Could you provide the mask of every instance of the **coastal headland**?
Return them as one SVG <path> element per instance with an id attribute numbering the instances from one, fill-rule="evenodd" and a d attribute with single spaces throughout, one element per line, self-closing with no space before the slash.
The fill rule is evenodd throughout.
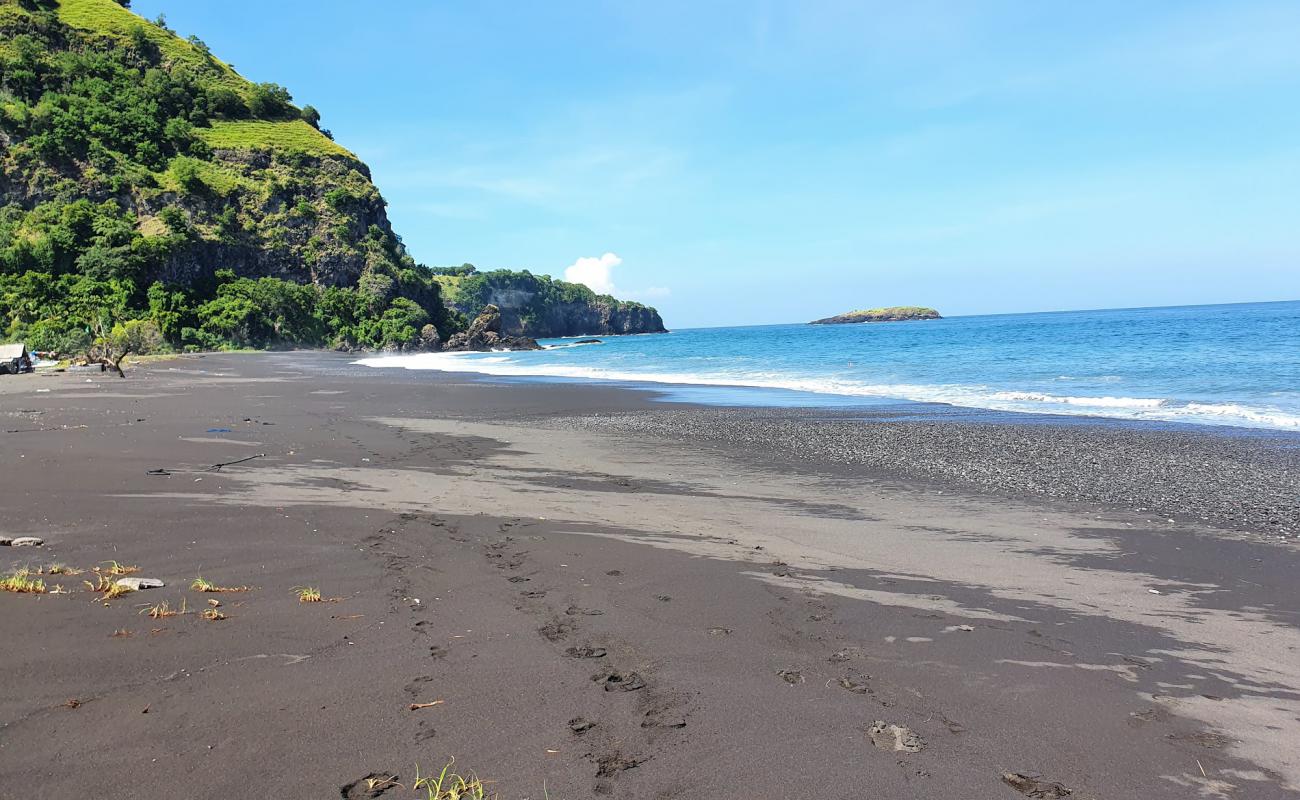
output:
<path id="1" fill-rule="evenodd" d="M 1289 798 L 1300 792 L 1300 659 L 1295 436 L 1089 422 L 1025 424 L 944 416 L 661 406 L 647 391 L 364 368 L 335 353 L 184 356 L 129 369 L 127 379 L 82 373 L 16 376 L 0 384 L 0 475 L 9 497 L 0 536 L 43 538 L 41 547 L 0 547 L 0 568 L 44 582 L 45 593 L 0 593 L 4 691 L 0 696 L 0 797 L 406 797 L 414 780 L 454 760 L 504 798 L 872 797 Z M 92 587 L 131 569 L 166 586 L 110 597 Z"/>

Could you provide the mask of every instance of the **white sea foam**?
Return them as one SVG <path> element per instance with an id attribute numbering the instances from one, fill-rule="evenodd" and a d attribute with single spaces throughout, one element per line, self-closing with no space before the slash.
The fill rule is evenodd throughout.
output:
<path id="1" fill-rule="evenodd" d="M 499 376 L 548 377 L 705 386 L 729 386 L 788 390 L 821 394 L 915 401 L 1010 412 L 1098 416 L 1140 420 L 1180 422 L 1300 430 L 1300 414 L 1289 413 L 1278 408 L 1231 403 L 1198 403 L 1146 397 L 1057 395 L 1040 392 L 1008 391 L 975 385 L 953 384 L 873 384 L 833 378 L 801 376 L 778 372 L 723 370 L 710 374 L 662 371 L 631 371 L 556 363 L 523 363 L 506 354 L 456 353 L 438 353 L 371 357 L 355 362 L 366 366 L 454 372 L 471 372 Z"/>

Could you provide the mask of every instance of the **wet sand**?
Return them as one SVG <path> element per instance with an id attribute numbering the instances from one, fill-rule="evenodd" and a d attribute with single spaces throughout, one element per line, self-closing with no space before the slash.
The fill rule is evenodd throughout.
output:
<path id="1" fill-rule="evenodd" d="M 399 776 L 383 797 L 407 797 L 415 769 L 436 770 L 453 757 L 507 798 L 669 798 L 1054 797 L 1091 798 L 1300 797 L 1300 606 L 1296 544 L 1280 526 L 1216 514 L 1220 497 L 1196 515 L 1157 518 L 1125 498 L 1044 492 L 964 479 L 956 468 L 909 472 L 904 465 L 795 453 L 796 414 L 759 436 L 754 413 L 660 406 L 643 393 L 598 387 L 491 382 L 451 375 L 365 370 L 329 353 L 190 357 L 147 365 L 126 378 L 78 374 L 8 378 L 0 388 L 0 477 L 9 494 L 0 535 L 44 537 L 42 549 L 0 548 L 0 566 L 123 562 L 168 585 L 102 603 L 74 577 L 43 576 L 70 594 L 0 595 L 0 797 L 369 797 L 352 783 L 372 773 Z M 1226 446 L 1199 471 L 1207 491 L 1226 492 L 1234 478 L 1266 489 L 1248 504 L 1285 523 L 1294 506 L 1293 440 L 1266 437 Z M 944 422 L 837 421 L 876 436 L 931 442 Z M 163 599 L 199 611 L 217 596 L 229 618 L 211 623 L 194 613 L 154 620 L 140 613 Z M 208 596 L 187 589 L 198 575 L 250 591 Z M 1163 459 L 1151 442 L 1119 432 L 1116 448 Z M 292 589 L 318 586 L 328 602 L 299 603 Z M 1134 486 L 1183 486 L 1169 469 Z M 1034 448 L 1006 437 L 1007 465 Z M 265 453 L 216 472 L 204 468 Z"/>

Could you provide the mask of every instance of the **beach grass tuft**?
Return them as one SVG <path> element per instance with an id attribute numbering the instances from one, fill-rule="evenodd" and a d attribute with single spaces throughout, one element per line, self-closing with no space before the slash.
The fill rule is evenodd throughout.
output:
<path id="1" fill-rule="evenodd" d="M 487 800 L 492 796 L 488 794 L 485 784 L 475 774 L 463 775 L 451 771 L 455 759 L 451 759 L 437 776 L 420 777 L 418 764 L 416 770 L 416 778 L 412 788 L 417 792 L 424 791 L 428 800 Z"/>
<path id="2" fill-rule="evenodd" d="M 64 564 L 58 563 L 53 563 L 44 568 L 43 572 L 46 574 L 72 576 L 82 574 L 84 570 L 74 568 Z"/>
<path id="3" fill-rule="evenodd" d="M 183 597 L 179 608 L 173 608 L 166 600 L 144 609 L 140 613 L 155 619 L 182 615 L 188 613 L 186 602 Z"/>
<path id="4" fill-rule="evenodd" d="M 0 591 L 15 593 L 34 594 L 44 594 L 47 590 L 46 585 L 42 579 L 34 577 L 29 569 L 23 568 L 15 571 L 0 580 Z"/>
<path id="5" fill-rule="evenodd" d="M 209 593 L 224 593 L 243 592 L 248 591 L 250 587 L 246 586 L 228 587 L 217 585 L 205 579 L 201 576 L 197 576 L 190 585 L 190 589 L 194 591 Z"/>
<path id="6" fill-rule="evenodd" d="M 111 576 L 123 576 L 132 574 L 139 571 L 141 567 L 134 565 L 125 565 L 113 560 L 102 562 L 101 566 L 94 567 L 95 572 L 105 574 Z"/>
<path id="7" fill-rule="evenodd" d="M 214 606 L 210 608 L 206 609 L 201 614 L 202 618 L 208 621 L 218 621 L 227 619 L 227 615 Z"/>
<path id="8" fill-rule="evenodd" d="M 313 603 L 322 602 L 323 598 L 319 589 L 315 587 L 304 586 L 302 587 L 294 587 L 292 590 L 298 598 L 299 602 L 306 603 Z"/>

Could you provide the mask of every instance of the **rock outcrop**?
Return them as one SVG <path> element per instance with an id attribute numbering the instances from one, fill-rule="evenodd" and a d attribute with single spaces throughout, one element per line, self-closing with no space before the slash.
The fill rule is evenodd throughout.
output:
<path id="1" fill-rule="evenodd" d="M 467 265 L 455 275 L 445 275 L 439 278 L 448 307 L 467 316 L 488 304 L 498 306 L 502 315 L 502 329 L 505 334 L 542 338 L 633 334 L 666 332 L 663 321 L 654 307 L 597 294 L 585 286 L 523 271 L 497 270 L 481 273 Z"/>
<path id="2" fill-rule="evenodd" d="M 540 345 L 532 338 L 525 336 L 502 335 L 502 314 L 497 306 L 489 304 L 485 306 L 466 331 L 452 335 L 448 340 L 444 349 L 448 351 L 533 350 L 541 349 Z"/>
<path id="3" fill-rule="evenodd" d="M 808 324 L 846 324 L 872 322 L 881 322 L 941 319 L 941 315 L 934 309 L 925 307 L 891 307 L 852 311 L 847 313 L 812 321 Z"/>

